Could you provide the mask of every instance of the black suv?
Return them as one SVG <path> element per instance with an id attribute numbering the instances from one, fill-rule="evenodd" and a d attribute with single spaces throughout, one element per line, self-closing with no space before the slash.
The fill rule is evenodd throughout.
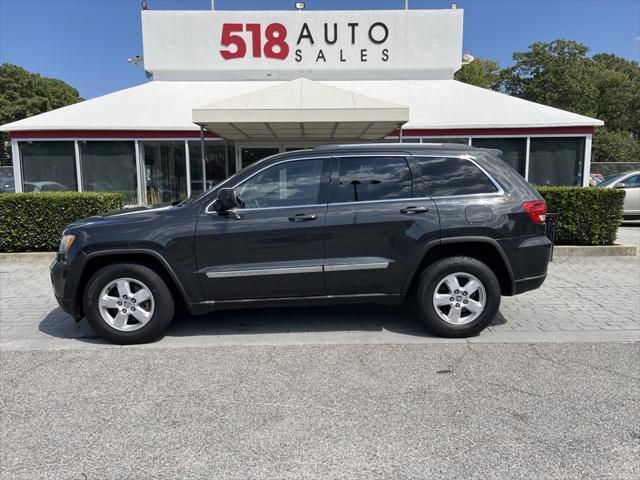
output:
<path id="1" fill-rule="evenodd" d="M 551 244 L 545 235 L 546 204 L 535 190 L 515 171 L 498 158 L 499 152 L 456 145 L 402 144 L 371 144 L 363 145 L 334 145 L 276 155 L 247 167 L 204 194 L 171 206 L 143 207 L 69 224 L 50 272 L 59 306 L 79 320 L 83 315 L 102 337 L 121 344 L 145 342 L 159 337 L 173 319 L 175 305 L 184 305 L 192 315 L 232 308 L 350 303 L 400 304 L 407 297 L 413 298 L 418 317 L 431 332 L 452 338 L 478 334 L 498 312 L 501 295 L 511 296 L 539 287 L 545 279 Z"/>

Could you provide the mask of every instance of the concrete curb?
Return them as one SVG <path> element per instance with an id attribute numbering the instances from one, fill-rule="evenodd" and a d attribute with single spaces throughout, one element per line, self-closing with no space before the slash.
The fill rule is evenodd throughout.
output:
<path id="1" fill-rule="evenodd" d="M 25 252 L 21 253 L 0 253 L 0 264 L 15 263 L 51 263 L 55 258 L 57 253 L 51 252 Z"/>
<path id="2" fill-rule="evenodd" d="M 554 257 L 597 256 L 637 256 L 637 245 L 619 244 L 617 245 L 595 246 L 584 246 L 562 245 L 554 247 Z"/>

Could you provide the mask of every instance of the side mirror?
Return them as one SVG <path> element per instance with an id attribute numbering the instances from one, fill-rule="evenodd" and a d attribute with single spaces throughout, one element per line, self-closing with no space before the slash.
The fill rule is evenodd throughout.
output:
<path id="1" fill-rule="evenodd" d="M 215 209 L 220 213 L 224 213 L 237 207 L 237 200 L 235 192 L 233 188 L 221 188 L 218 192 L 218 194 L 215 205 Z"/>
<path id="2" fill-rule="evenodd" d="M 614 188 L 626 188 L 624 183 L 618 183 L 620 184 L 616 184 Z"/>

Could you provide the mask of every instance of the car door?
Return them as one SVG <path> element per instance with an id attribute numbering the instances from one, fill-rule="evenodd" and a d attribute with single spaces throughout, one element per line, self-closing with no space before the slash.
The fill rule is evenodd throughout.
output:
<path id="1" fill-rule="evenodd" d="M 623 188 L 626 193 L 624 203 L 624 216 L 633 216 L 640 215 L 640 173 L 626 178 L 617 184 L 615 188 Z"/>
<path id="2" fill-rule="evenodd" d="M 322 295 L 326 293 L 322 269 L 324 254 L 324 227 L 326 218 L 329 171 L 329 159 L 313 159 L 284 160 L 264 168 L 234 187 L 240 208 L 220 215 L 210 206 L 201 213 L 196 229 L 196 247 L 197 271 L 205 297 L 209 300 L 230 300 Z"/>
<path id="3" fill-rule="evenodd" d="M 404 153 L 386 154 L 368 153 L 337 156 L 332 159 L 332 173 L 326 224 L 325 262 L 324 267 L 328 294 L 338 295 L 375 294 L 400 294 L 409 272 L 426 244 L 439 239 L 439 218 L 434 202 L 425 195 L 418 173 L 409 155 Z"/>

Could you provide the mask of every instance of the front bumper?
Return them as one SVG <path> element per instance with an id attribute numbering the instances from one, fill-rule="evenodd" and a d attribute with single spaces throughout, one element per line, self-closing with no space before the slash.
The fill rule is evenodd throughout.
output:
<path id="1" fill-rule="evenodd" d="M 77 321 L 79 314 L 76 308 L 76 301 L 74 297 L 70 295 L 66 295 L 66 287 L 69 271 L 69 266 L 66 258 L 58 254 L 56 258 L 50 267 L 50 275 L 55 297 L 57 302 L 62 310 L 72 315 Z"/>

